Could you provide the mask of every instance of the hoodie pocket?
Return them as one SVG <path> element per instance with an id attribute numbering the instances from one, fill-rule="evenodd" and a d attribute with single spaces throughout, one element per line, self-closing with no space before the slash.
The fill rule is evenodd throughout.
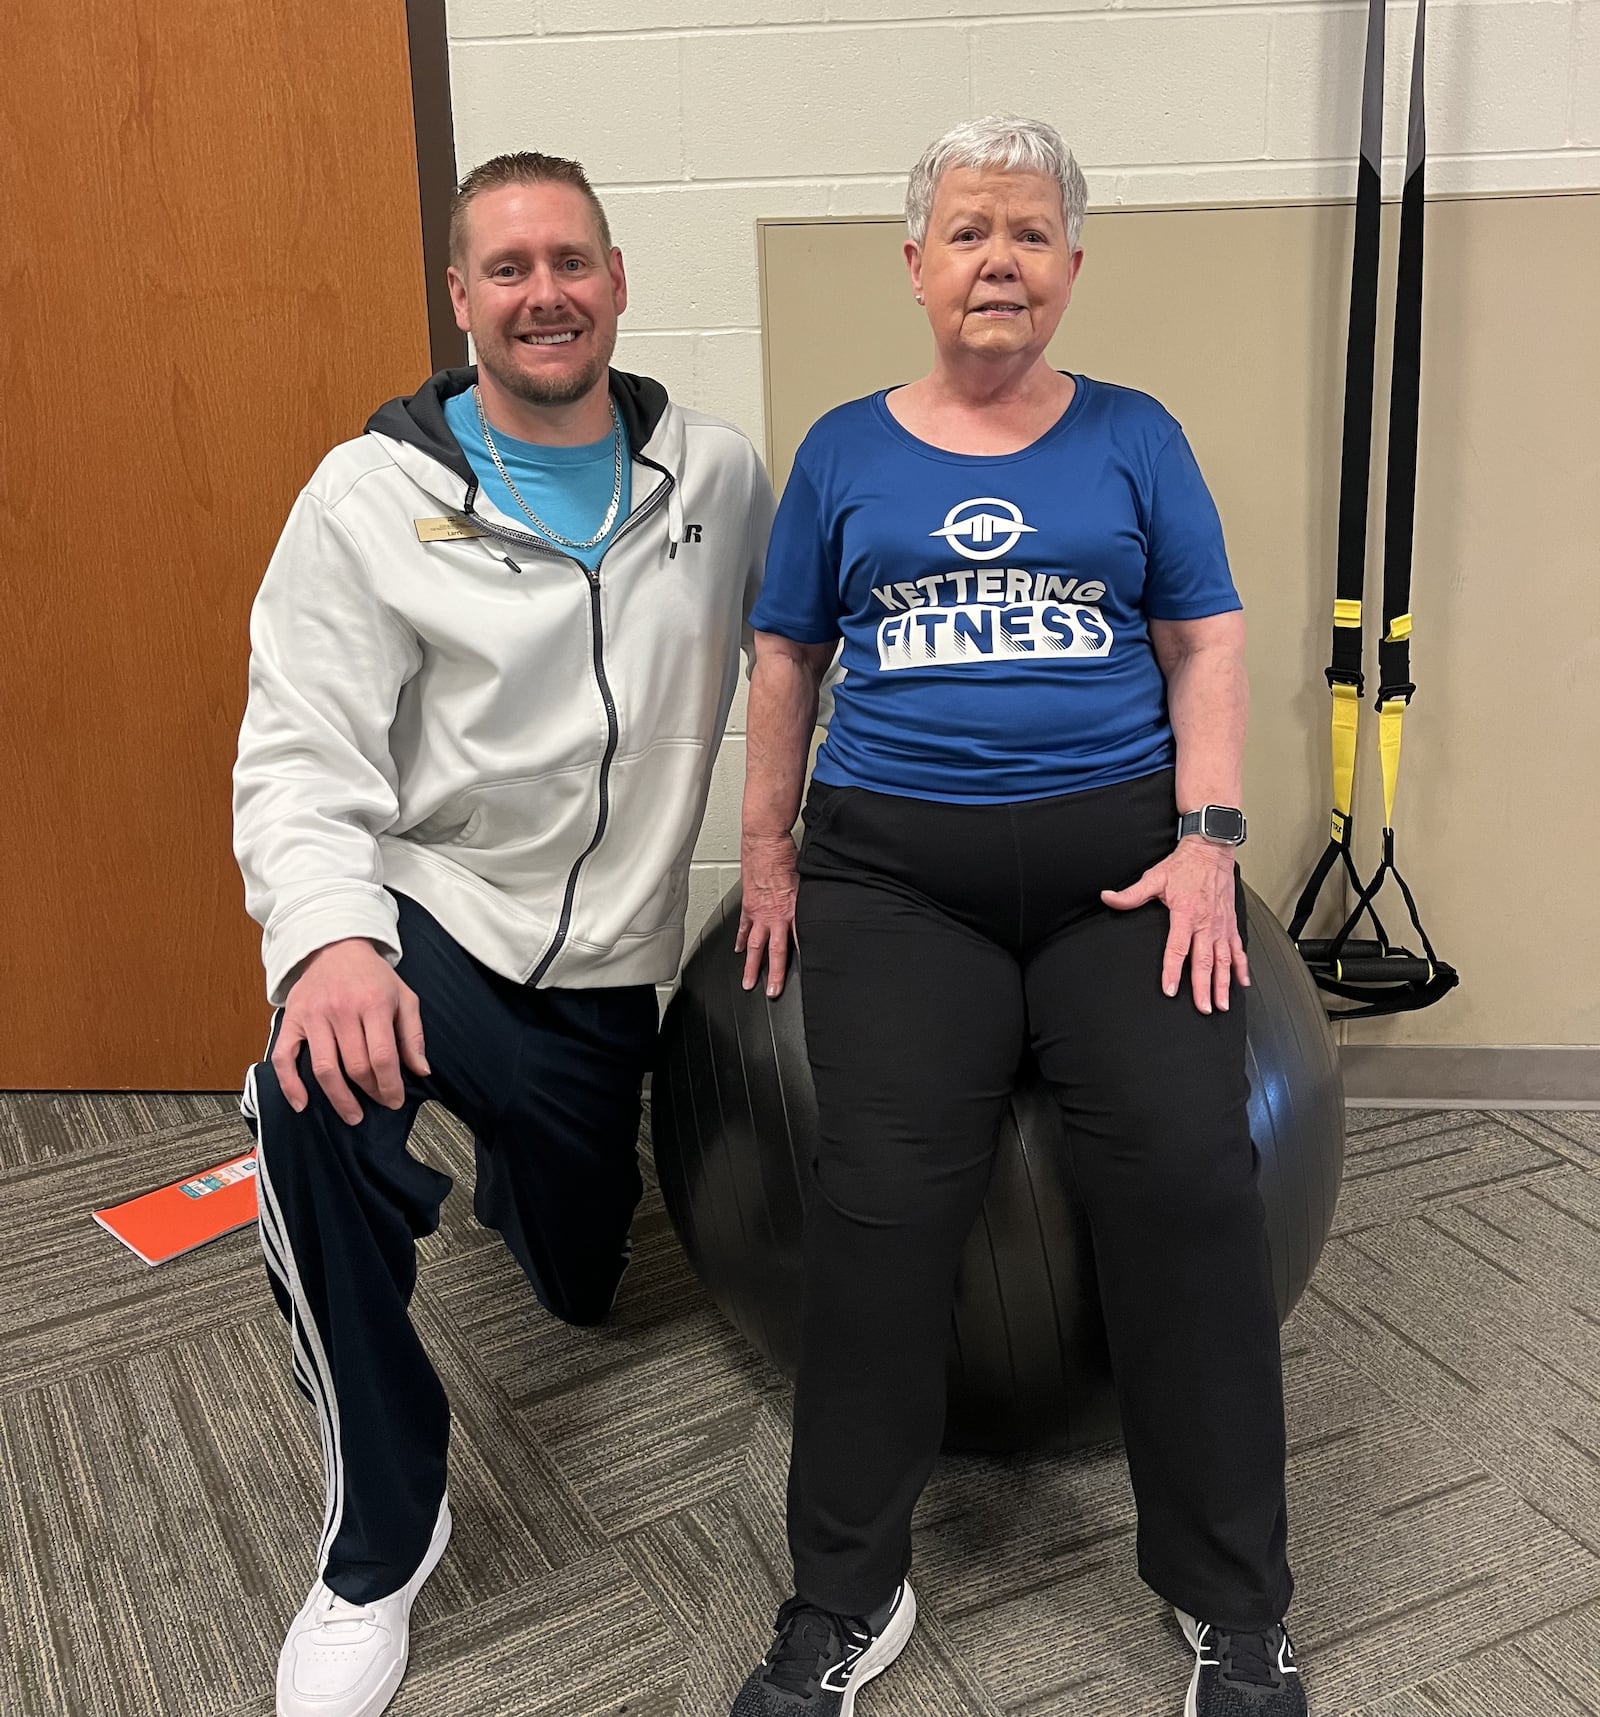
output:
<path id="1" fill-rule="evenodd" d="M 430 844 L 448 845 L 453 859 L 490 884 L 546 912 L 558 907 L 569 871 L 593 837 L 599 812 L 598 769 L 592 762 L 535 775 L 480 783 L 461 792 L 448 808 L 454 819 Z M 446 817 L 443 809 L 427 822 Z"/>
<path id="2" fill-rule="evenodd" d="M 473 807 L 465 795 L 459 795 L 410 827 L 398 832 L 401 838 L 426 847 L 448 847 L 469 841 L 481 818 L 481 812 Z"/>
<path id="3" fill-rule="evenodd" d="M 696 740 L 671 740 L 614 760 L 610 778 L 610 809 L 605 836 L 582 870 L 570 936 L 590 947 L 605 949 L 682 927 L 688 889 L 688 867 L 700 828 L 710 784 L 710 763 L 705 745 Z"/>

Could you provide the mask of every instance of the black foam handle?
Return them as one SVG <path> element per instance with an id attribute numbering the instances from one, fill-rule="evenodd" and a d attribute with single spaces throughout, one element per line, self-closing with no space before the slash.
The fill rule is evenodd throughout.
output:
<path id="1" fill-rule="evenodd" d="M 1331 959 L 1335 939 L 1317 938 L 1305 938 L 1297 941 L 1296 946 L 1303 959 L 1312 964 L 1325 964 Z M 1381 959 L 1383 952 L 1381 944 L 1375 940 L 1353 939 L 1344 942 L 1341 959 Z"/>
<path id="2" fill-rule="evenodd" d="M 1430 962 L 1424 958 L 1408 954 L 1396 953 L 1376 958 L 1340 958 L 1336 975 L 1341 982 L 1362 983 L 1384 983 L 1427 982 L 1434 973 Z"/>

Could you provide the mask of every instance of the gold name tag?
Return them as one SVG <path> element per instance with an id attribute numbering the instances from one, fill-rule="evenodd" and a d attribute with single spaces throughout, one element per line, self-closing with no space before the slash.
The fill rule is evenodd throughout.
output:
<path id="1" fill-rule="evenodd" d="M 480 526 L 461 516 L 442 516 L 416 519 L 414 523 L 419 542 L 426 543 L 477 538 L 482 534 Z"/>

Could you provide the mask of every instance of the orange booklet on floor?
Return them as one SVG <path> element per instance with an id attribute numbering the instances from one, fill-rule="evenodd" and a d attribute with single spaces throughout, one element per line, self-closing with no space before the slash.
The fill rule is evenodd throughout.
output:
<path id="1" fill-rule="evenodd" d="M 96 1221 L 148 1264 L 158 1264 L 255 1220 L 257 1214 L 256 1163 L 253 1152 L 226 1161 L 194 1176 L 94 1214 Z"/>

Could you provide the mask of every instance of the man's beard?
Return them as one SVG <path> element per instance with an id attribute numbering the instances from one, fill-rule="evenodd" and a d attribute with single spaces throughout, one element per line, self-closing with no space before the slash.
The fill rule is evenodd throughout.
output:
<path id="1" fill-rule="evenodd" d="M 506 392 L 534 406 L 562 406 L 572 404 L 585 397 L 608 371 L 609 353 L 597 352 L 581 370 L 568 376 L 547 379 L 531 377 L 510 364 L 503 368 L 480 350 L 477 361 Z"/>

